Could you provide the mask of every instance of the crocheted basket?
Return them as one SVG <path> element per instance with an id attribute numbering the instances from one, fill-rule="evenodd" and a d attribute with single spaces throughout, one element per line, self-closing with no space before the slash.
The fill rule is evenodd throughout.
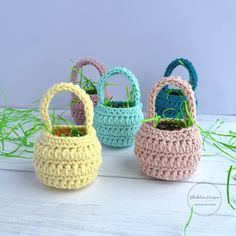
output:
<path id="1" fill-rule="evenodd" d="M 95 180 L 102 161 L 101 153 L 102 151 L 101 145 L 96 136 L 96 132 L 92 125 L 93 121 L 93 107 L 92 102 L 87 94 L 78 86 L 71 83 L 59 83 L 50 88 L 44 96 L 41 102 L 40 110 L 41 116 L 46 128 L 42 133 L 40 137 L 36 140 L 34 148 L 34 157 L 33 162 L 36 174 L 40 181 L 49 186 L 61 189 L 78 189 L 88 185 Z M 84 126 L 72 126 L 85 134 L 80 137 L 63 137 L 55 135 L 54 131 L 61 132 L 71 130 L 72 127 L 64 125 L 60 125 L 53 127 L 50 121 L 48 111 L 49 104 L 52 98 L 56 93 L 63 91 L 69 91 L 77 95 L 84 105 L 85 109 L 86 121 Z"/>
<path id="2" fill-rule="evenodd" d="M 174 118 L 178 116 L 182 118 L 185 116 L 184 108 L 183 105 L 186 101 L 186 97 L 182 94 L 181 90 L 175 89 L 170 89 L 166 85 L 159 93 L 157 97 L 156 98 L 155 107 L 157 114 L 163 117 L 165 117 Z M 172 72 L 176 67 L 180 65 L 184 67 L 188 70 L 189 74 L 189 83 L 192 87 L 193 91 L 195 91 L 197 86 L 198 78 L 196 71 L 194 67 L 191 62 L 186 59 L 180 58 L 171 62 L 167 68 L 165 72 L 164 77 L 166 77 L 170 76 Z"/>
<path id="3" fill-rule="evenodd" d="M 125 147 L 129 146 L 133 144 L 134 137 L 139 128 L 141 124 L 141 120 L 143 119 L 142 106 L 140 102 L 140 91 L 138 82 L 134 74 L 130 71 L 125 68 L 119 67 L 115 67 L 105 74 L 101 79 L 98 85 L 99 102 L 95 108 L 94 126 L 97 132 L 97 136 L 102 143 L 114 147 Z M 104 105 L 104 84 L 112 75 L 120 74 L 128 78 L 134 88 L 134 106 L 127 108 L 118 108 L 108 107 Z M 125 101 L 115 101 L 116 104 L 123 104 Z"/>
<path id="4" fill-rule="evenodd" d="M 198 129 L 194 124 L 187 128 L 182 128 L 178 130 L 164 130 L 154 127 L 152 122 L 148 123 L 143 123 L 135 138 L 135 147 L 134 151 L 138 160 L 141 169 L 146 175 L 154 177 L 158 179 L 172 181 L 180 180 L 189 176 L 196 170 L 201 156 L 201 145 L 202 141 L 200 133 Z M 193 91 L 187 82 L 178 77 L 168 77 L 160 80 L 152 89 L 149 99 L 149 105 L 148 117 L 155 117 L 155 109 L 154 105 L 156 96 L 164 86 L 169 85 L 178 86 L 185 94 L 189 107 L 189 111 L 192 115 L 193 120 L 196 120 L 196 108 L 194 95 Z M 160 119 L 167 122 L 173 120 L 169 118 Z"/>
<path id="5" fill-rule="evenodd" d="M 84 66 L 87 65 L 93 65 L 98 71 L 101 77 L 105 72 L 105 70 L 104 66 L 95 60 L 93 59 L 82 59 L 72 68 L 71 77 L 71 82 L 75 84 L 77 84 L 77 79 L 79 70 Z M 71 107 L 71 113 L 74 120 L 77 125 L 81 125 L 84 124 L 85 120 L 84 106 L 82 102 L 79 100 L 75 94 L 72 94 Z M 92 100 L 94 108 L 97 104 L 98 100 L 98 95 L 96 94 L 89 94 L 91 100 Z"/>

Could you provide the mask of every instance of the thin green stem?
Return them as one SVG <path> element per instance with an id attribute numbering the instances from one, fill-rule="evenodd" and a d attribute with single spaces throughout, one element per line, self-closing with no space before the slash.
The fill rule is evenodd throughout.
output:
<path id="1" fill-rule="evenodd" d="M 187 236 L 187 230 L 191 221 L 192 221 L 193 215 L 193 207 L 191 207 L 191 211 L 187 222 L 184 227 L 184 235 Z"/>
<path id="2" fill-rule="evenodd" d="M 228 171 L 227 182 L 226 190 L 227 196 L 227 201 L 231 208 L 235 210 L 234 206 L 231 204 L 230 195 L 230 180 L 231 174 L 233 167 L 231 164 L 230 167 Z"/>

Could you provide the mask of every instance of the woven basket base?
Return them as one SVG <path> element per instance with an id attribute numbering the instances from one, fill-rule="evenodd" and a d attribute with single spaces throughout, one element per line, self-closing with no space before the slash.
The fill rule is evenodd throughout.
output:
<path id="1" fill-rule="evenodd" d="M 68 177 L 62 176 L 64 177 L 52 176 L 43 174 L 39 172 L 36 172 L 36 175 L 39 180 L 44 184 L 50 187 L 57 188 L 57 189 L 74 190 L 83 188 L 91 184 L 97 177 L 97 173 L 93 174 L 95 175 L 91 175 L 72 177 Z"/>
<path id="2" fill-rule="evenodd" d="M 132 145 L 133 145 L 133 138 L 113 138 L 103 137 L 98 135 L 98 137 L 101 143 L 108 146 L 113 147 L 121 148 L 128 147 Z"/>
<path id="3" fill-rule="evenodd" d="M 151 177 L 153 177 L 160 180 L 171 181 L 177 181 L 182 180 L 190 176 L 196 171 L 197 167 L 197 166 L 185 168 L 178 169 L 174 168 L 173 169 L 168 167 L 168 168 L 161 167 L 157 166 L 154 167 L 142 162 L 139 162 L 140 167 L 143 173 Z"/>

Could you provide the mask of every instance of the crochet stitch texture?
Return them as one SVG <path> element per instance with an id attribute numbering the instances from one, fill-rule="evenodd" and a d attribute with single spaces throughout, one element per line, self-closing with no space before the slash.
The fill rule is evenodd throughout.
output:
<path id="1" fill-rule="evenodd" d="M 102 162 L 102 155 L 101 157 L 102 150 L 101 145 L 96 136 L 96 132 L 92 125 L 93 123 L 93 105 L 88 95 L 78 86 L 71 83 L 59 83 L 50 88 L 46 93 L 41 101 L 40 110 L 41 117 L 47 130 L 43 130 L 41 136 L 36 140 L 34 148 L 34 156 L 33 163 L 38 179 L 46 185 L 61 189 L 78 189 L 88 185 L 96 179 L 99 168 Z M 86 120 L 84 126 L 75 126 L 76 128 L 85 130 L 86 134 L 80 137 L 63 137 L 54 135 L 51 131 L 55 128 L 59 128 L 63 129 L 71 126 L 59 125 L 53 128 L 50 121 L 48 111 L 49 104 L 53 96 L 57 93 L 63 91 L 69 91 L 77 95 L 84 105 Z"/>
<path id="2" fill-rule="evenodd" d="M 143 119 L 142 106 L 140 99 L 140 91 L 138 82 L 134 74 L 130 71 L 125 68 L 121 67 L 115 67 L 106 73 L 101 79 L 98 85 L 98 89 L 99 101 L 95 109 L 94 126 L 97 132 L 97 135 L 101 143 L 114 147 L 126 147 L 132 145 L 134 140 L 134 137 L 138 130 L 141 124 L 141 120 Z M 128 78 L 128 79 L 135 88 L 135 103 L 133 107 L 125 108 L 116 108 L 108 107 L 104 105 L 104 84 L 112 75 L 120 74 Z M 117 101 L 118 103 L 123 101 Z"/>
<path id="3" fill-rule="evenodd" d="M 135 147 L 134 151 L 135 153 L 142 171 L 147 175 L 163 180 L 174 181 L 183 179 L 191 175 L 197 168 L 201 155 L 201 145 L 202 141 L 200 133 L 197 127 L 193 125 L 190 127 L 172 131 L 155 128 L 151 122 L 149 123 L 143 123 L 135 138 Z M 190 112 L 194 120 L 196 120 L 196 108 L 194 94 L 190 85 L 179 77 L 168 77 L 160 80 L 153 88 L 150 95 L 148 106 L 149 108 L 148 117 L 154 117 L 155 113 L 155 98 L 164 86 L 169 85 L 177 86 L 182 89 L 188 102 Z"/>
<path id="4" fill-rule="evenodd" d="M 183 94 L 181 97 L 180 91 L 170 90 L 173 92 L 168 92 L 168 86 L 165 86 L 159 93 L 157 97 L 156 98 L 155 106 L 157 114 L 161 116 L 169 117 L 170 118 L 174 118 L 180 113 L 184 103 L 186 100 L 186 98 Z M 195 91 L 197 86 L 198 81 L 198 77 L 195 69 L 191 62 L 189 60 L 181 58 L 178 58 L 170 63 L 167 68 L 165 72 L 164 77 L 166 77 L 170 76 L 175 68 L 180 65 L 187 69 L 189 73 L 189 83 L 192 87 L 193 91 Z M 184 110 L 180 116 L 182 119 L 185 115 Z"/>
<path id="5" fill-rule="evenodd" d="M 100 77 L 105 73 L 105 69 L 104 66 L 95 60 L 93 59 L 82 59 L 72 68 L 71 77 L 71 82 L 75 84 L 77 83 L 77 79 L 79 70 L 84 66 L 87 65 L 93 65 L 98 71 L 100 75 Z M 71 113 L 74 120 L 77 125 L 81 125 L 84 124 L 85 120 L 85 117 L 84 106 L 82 102 L 78 100 L 77 96 L 74 94 L 72 94 L 71 107 Z M 89 95 L 91 100 L 92 100 L 94 108 L 97 104 L 98 100 L 98 95 L 96 94 L 91 94 L 93 95 Z"/>

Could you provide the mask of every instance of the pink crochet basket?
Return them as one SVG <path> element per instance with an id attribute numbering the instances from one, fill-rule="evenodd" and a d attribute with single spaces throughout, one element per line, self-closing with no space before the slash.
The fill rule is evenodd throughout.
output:
<path id="1" fill-rule="evenodd" d="M 93 59 L 82 59 L 73 67 L 71 75 L 71 82 L 75 84 L 77 84 L 77 79 L 79 70 L 84 66 L 87 65 L 93 65 L 98 71 L 100 75 L 100 78 L 104 73 L 105 75 L 105 70 L 104 66 L 95 60 Z M 71 113 L 74 120 L 77 125 L 83 125 L 85 122 L 85 117 L 84 106 L 82 102 L 78 100 L 77 96 L 74 94 L 72 94 L 71 107 Z M 89 95 L 91 100 L 92 100 L 94 107 L 97 105 L 98 99 L 98 95 L 96 94 L 92 94 L 90 95 Z"/>
<path id="2" fill-rule="evenodd" d="M 165 130 L 154 127 L 153 121 L 149 123 L 143 123 L 135 138 L 135 153 L 142 171 L 147 175 L 161 180 L 174 181 L 181 180 L 191 175 L 197 168 L 201 155 L 201 145 L 202 141 L 200 133 L 198 129 L 194 124 L 187 128 L 181 128 L 177 130 Z M 188 104 L 189 111 L 192 115 L 192 117 L 196 122 L 196 109 L 194 93 L 190 85 L 179 77 L 167 77 L 160 80 L 153 88 L 149 97 L 148 110 L 148 117 L 155 117 L 155 98 L 162 88 L 167 85 L 177 86 L 185 93 Z M 168 122 L 168 117 L 160 120 Z"/>

